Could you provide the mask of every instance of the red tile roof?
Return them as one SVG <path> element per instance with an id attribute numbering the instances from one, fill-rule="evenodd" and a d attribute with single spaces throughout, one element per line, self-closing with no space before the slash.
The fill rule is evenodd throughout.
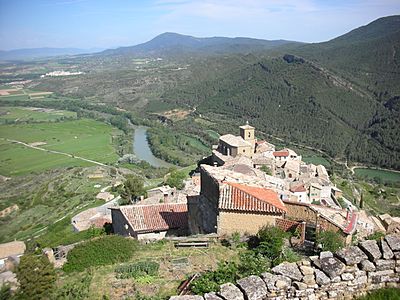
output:
<path id="1" fill-rule="evenodd" d="M 265 212 L 272 213 L 283 213 L 287 211 L 283 203 L 279 198 L 277 193 L 270 189 L 258 187 L 254 187 L 236 183 L 226 182 L 227 186 L 222 189 L 219 205 L 220 209 L 236 210 L 243 211 Z"/>
<path id="2" fill-rule="evenodd" d="M 285 157 L 289 156 L 289 151 L 276 151 L 272 153 L 274 154 L 273 155 L 276 157 Z"/>
<path id="3" fill-rule="evenodd" d="M 121 206 L 119 209 L 128 221 L 134 231 L 141 232 L 163 231 L 168 229 L 187 228 L 188 226 L 188 211 L 186 203 L 170 203 L 166 204 L 143 205 Z"/>
<path id="4" fill-rule="evenodd" d="M 305 185 L 300 185 L 290 188 L 290 191 L 293 192 L 306 192 L 306 190 L 304 186 Z"/>

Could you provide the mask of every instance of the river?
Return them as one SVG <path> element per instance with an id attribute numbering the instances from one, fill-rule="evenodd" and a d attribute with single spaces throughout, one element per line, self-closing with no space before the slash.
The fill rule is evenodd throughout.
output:
<path id="1" fill-rule="evenodd" d="M 143 126 L 139 126 L 135 128 L 133 146 L 133 152 L 139 160 L 143 160 L 147 162 L 151 165 L 155 167 L 170 167 L 173 165 L 169 163 L 154 156 L 151 150 L 147 140 L 147 127 Z"/>

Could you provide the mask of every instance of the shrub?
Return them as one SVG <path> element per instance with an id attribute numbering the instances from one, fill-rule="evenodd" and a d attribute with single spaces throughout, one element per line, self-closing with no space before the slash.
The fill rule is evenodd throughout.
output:
<path id="1" fill-rule="evenodd" d="M 268 175 L 272 175 L 272 171 L 271 170 L 268 166 L 264 165 L 260 167 L 261 168 L 259 169 Z"/>
<path id="2" fill-rule="evenodd" d="M 282 249 L 284 244 L 284 240 L 287 235 L 284 231 L 277 227 L 269 226 L 265 226 L 261 228 L 257 234 L 255 239 L 251 242 L 250 247 L 254 248 L 254 251 L 269 259 L 273 262 L 281 257 L 282 253 Z"/>
<path id="3" fill-rule="evenodd" d="M 240 278 L 252 275 L 259 275 L 264 272 L 265 272 L 270 268 L 271 264 L 270 260 L 263 256 L 261 254 L 251 250 L 249 250 L 240 254 L 240 261 L 238 267 L 238 276 Z"/>
<path id="4" fill-rule="evenodd" d="M 89 272 L 85 274 L 83 278 L 74 278 L 74 280 L 65 284 L 57 289 L 55 295 L 55 299 L 66 300 L 72 299 L 77 300 L 84 299 L 88 299 L 89 295 L 89 289 L 92 278 L 92 274 Z"/>
<path id="5" fill-rule="evenodd" d="M 321 250 L 324 251 L 329 251 L 334 252 L 344 247 L 344 242 L 342 238 L 339 233 L 332 231 L 322 231 L 317 234 L 316 241 L 317 244 L 321 245 Z"/>
<path id="6" fill-rule="evenodd" d="M 132 278 L 137 278 L 141 276 L 156 276 L 158 273 L 159 268 L 159 264 L 155 262 L 151 261 L 140 261 L 142 262 L 133 263 L 131 264 L 118 266 L 115 270 L 117 278 L 122 279 L 129 278 L 134 277 Z"/>
<path id="7" fill-rule="evenodd" d="M 386 288 L 382 289 L 376 290 L 372 292 L 365 296 L 358 298 L 360 300 L 396 300 L 400 299 L 400 289 L 392 288 Z"/>
<path id="8" fill-rule="evenodd" d="M 282 261 L 291 262 L 296 262 L 300 260 L 301 258 L 297 253 L 290 248 L 284 248 L 282 255 Z"/>
<path id="9" fill-rule="evenodd" d="M 7 284 L 3 284 L 0 288 L 0 300 L 6 300 L 11 298 L 11 287 Z"/>
<path id="10" fill-rule="evenodd" d="M 131 239 L 130 239 L 115 235 L 111 235 L 109 236 L 105 236 L 94 240 L 88 241 L 78 245 L 69 252 L 67 256 L 67 262 L 63 267 L 64 272 L 82 271 L 89 267 L 93 266 L 106 265 L 129 260 L 133 255 L 137 247 L 137 242 Z"/>
<path id="11" fill-rule="evenodd" d="M 57 277 L 53 265 L 49 261 L 47 257 L 43 255 L 28 254 L 21 257 L 16 273 L 18 281 L 20 285 L 18 298 L 25 299 L 46 299 L 51 298 Z"/>
<path id="12" fill-rule="evenodd" d="M 185 172 L 181 171 L 177 171 L 176 169 L 172 169 L 172 170 L 164 183 L 172 187 L 174 187 L 180 190 L 184 188 L 184 181 L 187 176 Z"/>
<path id="13" fill-rule="evenodd" d="M 213 291 L 217 291 L 222 284 L 229 282 L 234 282 L 238 279 L 237 272 L 237 267 L 236 263 L 232 262 L 222 262 L 224 263 L 219 263 L 217 269 L 214 271 L 209 271 L 205 273 L 191 284 L 191 290 L 196 294 L 202 294 Z"/>

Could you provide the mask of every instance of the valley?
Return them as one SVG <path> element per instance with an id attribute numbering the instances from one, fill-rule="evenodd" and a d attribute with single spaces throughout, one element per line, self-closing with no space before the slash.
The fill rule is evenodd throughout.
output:
<path id="1" fill-rule="evenodd" d="M 119 206 L 123 204 L 176 205 L 200 193 L 200 164 L 219 165 L 209 161 L 215 151 L 225 149 L 221 138 L 250 125 L 257 128 L 252 153 L 256 153 L 256 146 L 273 144 L 273 151 L 266 151 L 274 163 L 261 165 L 240 161 L 226 169 L 227 176 L 235 170 L 271 177 L 277 182 L 290 178 L 283 164 L 278 167 L 279 156 L 289 147 L 299 163 L 298 174 L 313 177 L 317 181 L 324 177 L 329 184 L 329 194 L 324 201 L 334 201 L 330 208 L 340 210 L 337 217 L 347 209 L 346 222 L 353 219 L 349 214 L 353 209 L 369 217 L 390 214 L 393 218 L 400 217 L 400 42 L 399 15 L 380 19 L 327 42 L 309 44 L 283 40 L 261 40 L 246 38 L 200 38 L 172 33 L 164 33 L 143 44 L 85 54 L 75 54 L 76 49 L 62 56 L 18 60 L 3 58 L 0 63 L 0 243 L 22 240 L 30 251 L 79 243 L 107 240 L 110 236 L 110 219 L 96 216 L 88 229 L 77 231 L 71 222 L 76 215 L 101 206 L 111 199 Z M 158 275 L 143 274 L 137 278 L 119 278 L 117 270 L 121 262 L 94 264 L 84 272 L 58 270 L 57 293 L 69 295 L 82 292 L 76 299 L 130 299 L 159 300 L 174 295 L 183 282 L 196 274 L 228 274 L 235 280 L 265 263 L 263 256 L 249 251 L 250 243 L 237 232 L 218 238 L 211 234 L 193 238 L 194 242 L 207 243 L 207 248 L 176 246 L 182 240 L 171 238 L 152 243 L 134 243 L 135 255 L 121 265 L 128 268 L 132 265 L 158 263 Z M 280 259 L 297 261 L 306 257 L 306 250 L 295 252 L 285 245 Z M 311 184 L 307 189 L 310 205 L 325 207 L 321 199 L 311 200 Z M 128 184 L 141 186 L 139 195 L 126 194 Z M 216 171 L 217 182 L 226 184 L 226 178 Z M 301 166 L 315 171 L 300 171 L 300 161 L 305 162 Z M 267 269 L 280 262 L 271 259 Z M 338 188 L 342 196 L 332 196 Z M 103 255 L 106 251 L 94 251 L 96 255 Z M 111 209 L 102 215 L 111 217 Z M 290 195 L 297 193 L 290 185 Z M 299 193 L 306 193 L 304 185 Z M 288 241 L 298 233 L 294 231 Z"/>

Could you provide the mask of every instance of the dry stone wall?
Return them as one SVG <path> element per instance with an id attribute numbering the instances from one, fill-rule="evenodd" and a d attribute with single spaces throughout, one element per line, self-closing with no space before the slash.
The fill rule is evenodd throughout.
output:
<path id="1" fill-rule="evenodd" d="M 330 299 L 352 299 L 360 296 L 371 290 L 387 287 L 395 287 L 400 288 L 400 234 L 388 235 L 380 241 L 367 240 L 362 242 L 357 246 L 352 246 L 333 253 L 327 251 L 321 252 L 319 256 L 313 256 L 306 260 L 296 263 L 283 263 L 273 268 L 270 273 L 264 273 L 259 276 L 251 276 L 238 280 L 237 284 L 227 283 L 220 286 L 220 291 L 216 293 L 208 293 L 202 296 L 173 296 L 169 300 L 254 300 L 273 299 L 277 300 Z"/>

